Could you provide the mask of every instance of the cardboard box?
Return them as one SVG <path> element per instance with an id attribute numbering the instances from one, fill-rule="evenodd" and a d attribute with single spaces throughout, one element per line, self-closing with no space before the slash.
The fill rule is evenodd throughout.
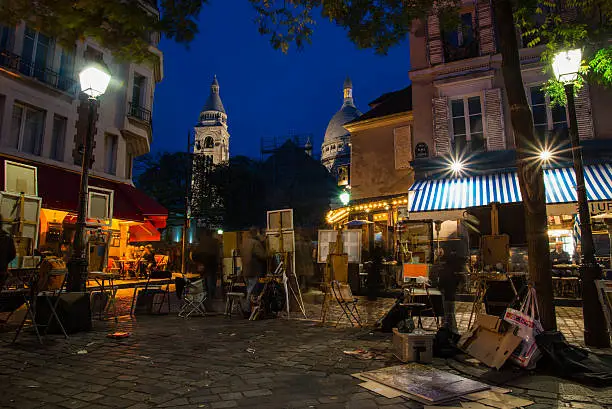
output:
<path id="1" fill-rule="evenodd" d="M 498 369 L 503 365 L 521 343 L 522 339 L 510 331 L 503 333 L 499 332 L 502 321 L 500 318 L 483 314 L 479 316 L 473 329 L 464 335 L 459 342 L 459 346 L 468 354 L 490 367 Z"/>

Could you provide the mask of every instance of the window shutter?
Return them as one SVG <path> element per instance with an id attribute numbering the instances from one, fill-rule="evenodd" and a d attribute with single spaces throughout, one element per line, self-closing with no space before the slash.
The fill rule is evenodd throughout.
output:
<path id="1" fill-rule="evenodd" d="M 433 14 L 428 17 L 427 23 L 428 39 L 429 56 L 430 64 L 433 65 L 439 64 L 443 62 L 443 46 L 441 38 L 440 26 L 438 16 L 435 14 Z"/>
<path id="2" fill-rule="evenodd" d="M 411 130 L 411 126 L 406 126 L 402 127 L 394 128 L 394 142 L 395 164 L 395 169 L 406 169 L 410 168 L 410 162 L 412 159 L 412 149 Z"/>
<path id="3" fill-rule="evenodd" d="M 496 50 L 495 31 L 493 25 L 493 17 L 492 15 L 493 11 L 489 0 L 479 0 L 477 3 L 477 10 L 479 37 L 480 54 L 483 55 L 494 54 Z"/>
<path id="4" fill-rule="evenodd" d="M 487 148 L 489 151 L 496 150 L 502 150 L 506 149 L 506 141 L 504 127 L 504 123 L 502 103 L 501 90 L 498 88 L 484 90 L 484 103 L 485 115 Z"/>
<path id="5" fill-rule="evenodd" d="M 579 90 L 575 99 L 575 103 L 577 120 L 577 127 L 580 140 L 581 139 L 592 139 L 594 136 L 593 121 L 592 116 L 590 95 L 589 90 L 589 86 L 585 83 L 583 87 Z"/>
<path id="6" fill-rule="evenodd" d="M 446 97 L 437 97 L 432 100 L 433 110 L 433 125 L 434 147 L 435 155 L 440 156 L 449 153 L 450 149 L 449 120 L 449 114 L 448 101 Z"/>

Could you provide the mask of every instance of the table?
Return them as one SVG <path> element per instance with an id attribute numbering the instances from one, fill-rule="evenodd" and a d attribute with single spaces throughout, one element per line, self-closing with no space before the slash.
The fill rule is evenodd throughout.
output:
<path id="1" fill-rule="evenodd" d="M 116 297 L 117 289 L 114 285 L 114 276 L 112 273 L 104 272 L 88 272 L 88 279 L 92 279 L 96 281 L 100 289 L 100 293 L 108 295 L 108 303 L 100 303 L 99 319 L 103 321 L 103 313 L 107 311 L 112 304 L 114 313 L 113 317 L 117 320 Z"/>
<path id="2" fill-rule="evenodd" d="M 136 276 L 138 273 L 137 268 L 136 263 L 137 265 L 137 260 L 133 259 L 117 259 L 119 260 L 115 260 L 120 266 L 120 273 L 123 277 L 124 276 L 130 271 L 134 271 Z"/>

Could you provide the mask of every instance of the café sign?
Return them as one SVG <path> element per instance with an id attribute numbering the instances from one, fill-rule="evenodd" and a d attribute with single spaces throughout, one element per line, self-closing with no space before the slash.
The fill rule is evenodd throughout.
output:
<path id="1" fill-rule="evenodd" d="M 589 208 L 591 215 L 595 215 L 603 213 L 612 213 L 612 201 L 605 201 L 601 202 L 589 202 Z"/>

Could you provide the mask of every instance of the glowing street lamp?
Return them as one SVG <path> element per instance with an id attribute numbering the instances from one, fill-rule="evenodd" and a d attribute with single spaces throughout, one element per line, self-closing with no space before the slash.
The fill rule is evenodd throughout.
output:
<path id="1" fill-rule="evenodd" d="M 554 58 L 552 66 L 556 78 L 564 84 L 570 123 L 569 134 L 572 148 L 573 162 L 576 179 L 576 189 L 581 231 L 581 244 L 583 257 L 580 266 L 580 271 L 582 279 L 582 290 L 584 325 L 584 339 L 587 346 L 602 348 L 610 347 L 610 340 L 595 284 L 595 280 L 601 279 L 602 273 L 599 265 L 596 260 L 591 226 L 591 222 L 584 176 L 584 172 L 581 149 L 577 127 L 577 120 L 574 96 L 574 83 L 577 79 L 583 54 L 579 48 L 560 52 Z"/>
<path id="2" fill-rule="evenodd" d="M 222 234 L 223 236 L 224 231 L 222 229 L 218 229 L 217 232 L 217 234 L 221 236 Z"/>
<path id="3" fill-rule="evenodd" d="M 539 157 L 542 162 L 549 162 L 552 158 L 553 155 L 551 151 L 547 149 L 544 149 L 539 153 Z"/>
<path id="4" fill-rule="evenodd" d="M 347 191 L 342 191 L 344 192 L 340 193 L 339 198 L 342 204 L 345 206 L 350 202 L 350 193 Z"/>
<path id="5" fill-rule="evenodd" d="M 464 168 L 464 163 L 459 160 L 452 160 L 454 161 L 450 164 L 450 168 L 451 170 L 454 174 L 458 174 L 462 172 Z"/>
<path id="6" fill-rule="evenodd" d="M 88 96 L 88 125 L 83 147 L 83 151 L 77 219 L 72 253 L 67 265 L 68 272 L 67 283 L 67 290 L 71 292 L 85 292 L 88 273 L 88 263 L 85 250 L 86 246 L 85 240 L 86 220 L 88 201 L 88 179 L 94 142 L 95 112 L 98 101 L 97 98 L 104 94 L 111 80 L 110 72 L 103 62 L 91 62 L 80 72 L 79 77 L 82 92 Z"/>

